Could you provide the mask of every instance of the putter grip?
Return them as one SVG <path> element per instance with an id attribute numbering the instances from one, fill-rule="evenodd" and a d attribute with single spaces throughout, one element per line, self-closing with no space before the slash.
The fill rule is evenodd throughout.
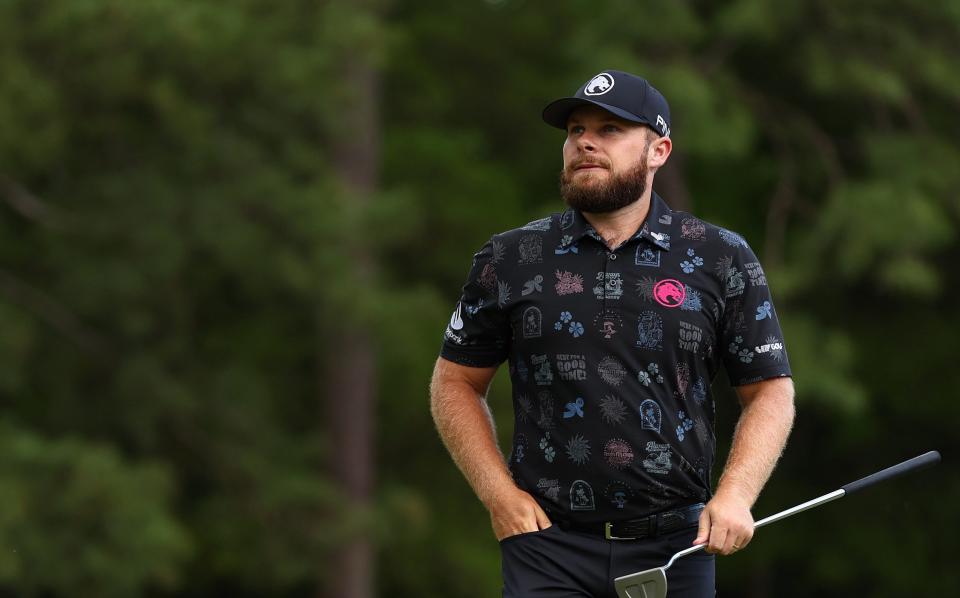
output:
<path id="1" fill-rule="evenodd" d="M 885 480 L 899 476 L 908 472 L 939 463 L 941 459 L 939 452 L 935 451 L 931 451 L 880 471 L 846 485 L 841 488 L 846 495 Z"/>

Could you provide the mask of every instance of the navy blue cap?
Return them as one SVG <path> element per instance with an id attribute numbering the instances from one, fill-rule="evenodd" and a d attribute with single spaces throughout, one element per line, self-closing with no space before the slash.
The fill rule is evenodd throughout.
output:
<path id="1" fill-rule="evenodd" d="M 568 117 L 573 110 L 583 105 L 594 105 L 606 110 L 624 119 L 648 125 L 662 136 L 670 136 L 670 115 L 669 106 L 664 96 L 645 79 L 622 71 L 606 70 L 596 75 L 581 86 L 573 96 L 556 100 L 545 107 L 542 114 L 543 119 L 547 124 L 562 129 L 566 129 Z"/>

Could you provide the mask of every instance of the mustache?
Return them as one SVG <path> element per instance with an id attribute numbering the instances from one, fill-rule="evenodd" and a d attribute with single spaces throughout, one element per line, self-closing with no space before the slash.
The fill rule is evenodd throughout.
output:
<path id="1" fill-rule="evenodd" d="M 568 168 L 569 171 L 573 171 L 580 167 L 585 165 L 598 166 L 609 169 L 610 165 L 609 161 L 593 158 L 582 158 L 570 164 Z"/>

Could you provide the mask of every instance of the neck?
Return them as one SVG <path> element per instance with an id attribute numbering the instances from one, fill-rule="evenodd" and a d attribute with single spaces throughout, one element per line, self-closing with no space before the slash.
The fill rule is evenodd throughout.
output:
<path id="1" fill-rule="evenodd" d="M 651 200 L 651 186 L 648 186 L 643 195 L 635 202 L 616 211 L 599 213 L 591 212 L 581 212 L 584 217 L 604 240 L 610 249 L 614 250 L 638 231 L 649 213 Z"/>

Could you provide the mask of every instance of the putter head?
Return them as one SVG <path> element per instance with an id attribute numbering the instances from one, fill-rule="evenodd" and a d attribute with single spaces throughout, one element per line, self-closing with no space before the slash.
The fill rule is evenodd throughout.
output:
<path id="1" fill-rule="evenodd" d="M 615 589 L 619 598 L 665 598 L 667 594 L 667 583 L 664 566 L 619 577 L 615 579 Z"/>

